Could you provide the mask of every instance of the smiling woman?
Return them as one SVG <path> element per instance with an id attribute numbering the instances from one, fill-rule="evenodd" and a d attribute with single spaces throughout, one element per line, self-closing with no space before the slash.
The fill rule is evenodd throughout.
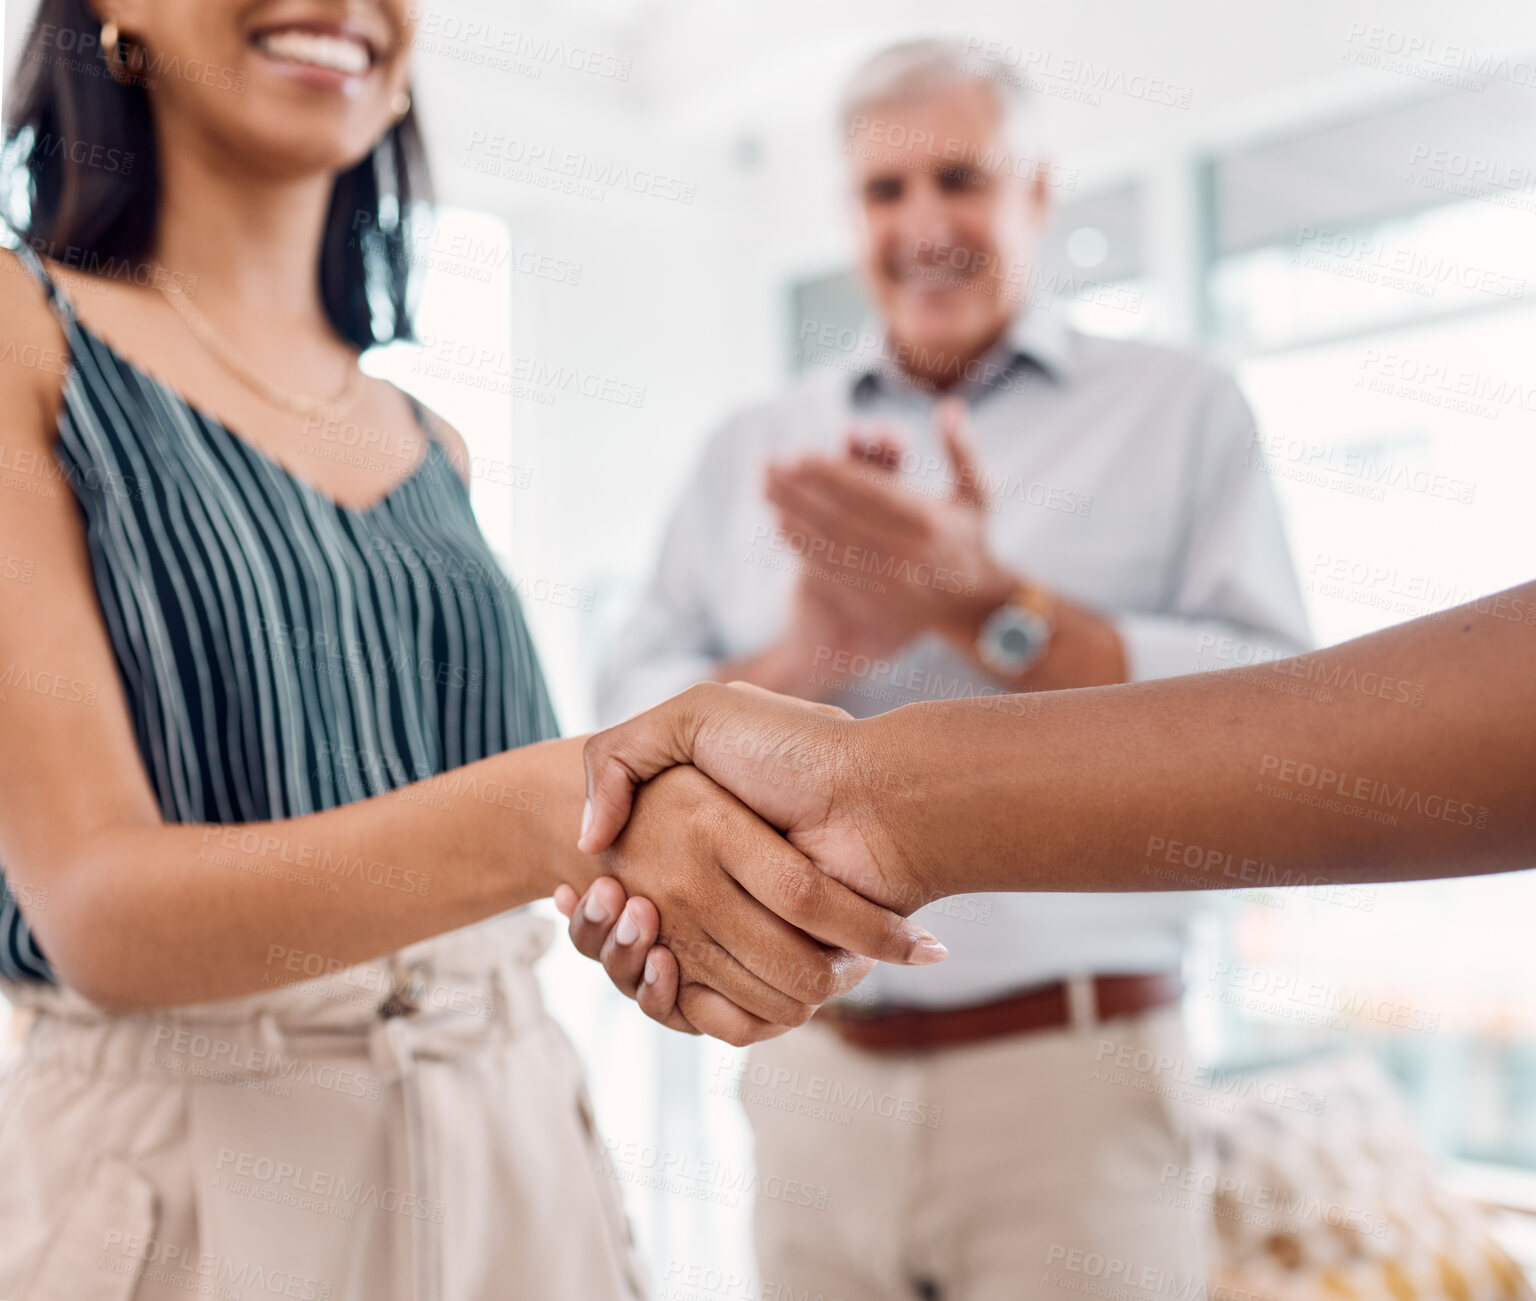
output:
<path id="1" fill-rule="evenodd" d="M 383 58 L 392 39 L 385 25 L 278 15 L 279 5 L 263 7 L 259 29 L 199 33 L 223 7 L 189 3 L 155 5 L 170 39 L 149 44 L 131 39 L 128 19 L 97 16 L 85 0 L 43 0 L 19 65 L 23 79 L 6 121 L 14 128 L 8 162 L 26 166 L 32 195 L 26 212 L 6 214 L 36 251 L 74 268 L 115 277 L 142 271 L 154 241 L 160 151 L 173 142 L 151 115 L 151 98 L 176 104 L 193 100 L 213 127 L 231 114 L 241 135 L 252 135 L 249 106 L 268 101 L 260 135 L 273 136 L 261 150 L 285 170 L 314 148 L 316 135 L 302 130 L 304 117 L 319 112 L 334 120 L 339 103 L 358 124 L 348 131 L 348 165 L 335 178 L 320 249 L 320 284 L 325 313 L 340 335 L 359 349 L 409 336 L 407 223 L 414 201 L 430 195 L 422 143 L 407 87 L 406 49 L 396 39 L 391 57 Z M 367 133 L 386 109 L 393 119 L 380 140 Z"/>
<path id="2" fill-rule="evenodd" d="M 0 583 L 0 978 L 6 998 L 35 1014 L 23 1056 L 0 1090 L 0 1294 L 150 1301 L 183 1293 L 188 1268 L 245 1290 L 346 1301 L 487 1301 L 508 1296 L 633 1299 L 640 1287 L 616 1189 L 604 1178 L 584 1082 L 570 1043 L 544 1010 L 532 969 L 549 929 L 520 908 L 588 872 L 574 845 L 583 793 L 578 740 L 561 740 L 513 582 L 501 571 L 470 507 L 463 440 L 411 397 L 358 367 L 360 351 L 411 336 L 408 224 L 421 189 L 420 153 L 408 92 L 413 25 L 404 0 L 45 0 L 28 36 L 0 191 L 15 201 L 0 282 L 0 558 L 24 558 L 38 581 Z M 795 922 L 835 914 L 787 888 L 810 864 L 702 775 L 680 774 L 642 796 L 636 831 L 606 866 L 667 907 L 669 927 L 691 944 L 693 1015 L 730 1000 L 753 1011 L 724 1025 L 743 1043 L 800 1022 L 869 968 L 843 948 L 908 962 L 920 930 L 828 882 L 853 911 L 806 934 Z M 334 455 L 354 429 L 369 457 Z"/>

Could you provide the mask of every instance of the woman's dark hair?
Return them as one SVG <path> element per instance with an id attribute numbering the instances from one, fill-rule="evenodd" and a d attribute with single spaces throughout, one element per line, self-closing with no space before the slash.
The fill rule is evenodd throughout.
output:
<path id="1" fill-rule="evenodd" d="M 99 40 L 100 24 L 84 0 L 41 0 L 18 61 L 16 90 L 6 122 L 0 200 L 6 224 L 41 254 L 93 274 L 141 276 L 154 242 L 160 203 L 160 180 L 146 82 L 165 75 L 188 75 L 190 70 L 157 67 L 139 51 L 117 51 L 128 85 L 110 75 Z M 413 107 L 393 125 L 370 155 L 336 178 L 328 211 L 317 274 L 326 315 L 340 335 L 359 348 L 412 338 L 410 222 L 431 199 L 423 146 Z M 243 90 L 227 72 L 231 92 Z M 218 73 L 199 68 L 200 80 Z"/>

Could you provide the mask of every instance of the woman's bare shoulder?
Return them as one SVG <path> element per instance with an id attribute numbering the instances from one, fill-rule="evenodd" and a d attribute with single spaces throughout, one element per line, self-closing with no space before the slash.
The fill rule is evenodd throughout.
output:
<path id="1" fill-rule="evenodd" d="M 469 485 L 471 479 L 471 461 L 466 442 L 457 429 L 433 409 L 415 399 L 427 419 L 431 434 L 439 441 L 448 459 L 461 478 Z"/>
<path id="2" fill-rule="evenodd" d="M 20 420 L 9 420 L 0 435 L 8 446 L 34 450 L 47 447 L 51 441 L 64 380 L 69 368 L 69 348 L 63 329 L 50 308 L 45 293 L 16 252 L 0 248 L 0 362 L 0 409 L 19 414 Z"/>

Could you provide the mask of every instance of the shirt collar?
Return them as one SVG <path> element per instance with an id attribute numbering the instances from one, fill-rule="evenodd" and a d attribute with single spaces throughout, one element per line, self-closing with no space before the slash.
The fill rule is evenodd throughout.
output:
<path id="1" fill-rule="evenodd" d="M 1051 380 L 1061 383 L 1070 377 L 1072 335 L 1063 316 L 1055 307 L 1027 308 L 1014 317 L 1007 330 L 990 349 L 966 369 L 973 378 L 963 379 L 956 392 L 978 396 L 992 389 L 1006 386 L 1006 378 L 1022 366 L 1032 366 Z M 863 332 L 863 337 L 878 342 L 874 360 L 854 372 L 850 390 L 855 402 L 870 400 L 881 389 L 909 394 L 920 394 L 928 391 L 905 375 L 899 366 L 895 350 L 882 328 L 875 326 Z"/>
<path id="2" fill-rule="evenodd" d="M 1062 309 L 1053 304 L 1022 311 L 1014 317 L 1004 338 L 1016 356 L 1035 363 L 1053 379 L 1063 381 L 1069 378 L 1072 349 L 1072 335 Z"/>

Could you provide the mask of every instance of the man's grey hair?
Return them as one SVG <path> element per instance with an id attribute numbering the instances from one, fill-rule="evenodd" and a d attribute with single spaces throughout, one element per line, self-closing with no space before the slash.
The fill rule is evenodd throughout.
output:
<path id="1" fill-rule="evenodd" d="M 963 86 L 979 85 L 989 91 L 1010 142 L 1018 142 L 1016 129 L 1029 105 L 1028 87 L 1023 77 L 1010 67 L 972 52 L 964 41 L 929 37 L 889 46 L 865 61 L 849 79 L 840 101 L 839 122 L 844 137 L 870 117 L 870 110 L 877 105 L 917 101 Z"/>

